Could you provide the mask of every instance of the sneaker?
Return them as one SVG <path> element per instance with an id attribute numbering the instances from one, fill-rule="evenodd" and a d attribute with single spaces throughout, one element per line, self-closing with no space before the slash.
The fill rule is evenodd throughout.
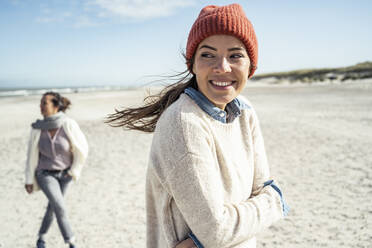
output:
<path id="1" fill-rule="evenodd" d="M 36 245 L 37 245 L 36 248 L 46 248 L 45 243 L 45 241 L 41 239 L 38 239 Z"/>

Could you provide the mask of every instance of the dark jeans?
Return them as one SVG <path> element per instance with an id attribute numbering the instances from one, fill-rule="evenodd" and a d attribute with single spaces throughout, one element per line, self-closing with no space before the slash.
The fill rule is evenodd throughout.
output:
<path id="1" fill-rule="evenodd" d="M 48 206 L 39 231 L 39 236 L 41 237 L 46 234 L 50 227 L 54 218 L 54 214 L 55 214 L 59 228 L 64 238 L 65 242 L 69 242 L 73 238 L 73 234 L 69 223 L 65 206 L 64 195 L 68 186 L 72 179 L 67 173 L 68 170 L 60 171 L 37 170 L 36 174 L 36 178 L 39 185 L 41 189 L 49 200 Z"/>

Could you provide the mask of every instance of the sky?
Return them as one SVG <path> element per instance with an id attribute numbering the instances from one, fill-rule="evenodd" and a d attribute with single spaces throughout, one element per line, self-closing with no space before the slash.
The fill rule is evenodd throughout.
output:
<path id="1" fill-rule="evenodd" d="M 306 1 L 284 0 L 206 1 L 184 0 L 0 0 L 0 88 L 11 87 L 46 87 L 113 85 L 141 85 L 164 75 L 171 75 L 186 69 L 182 54 L 185 50 L 188 33 L 195 19 L 203 7 L 210 4 L 221 5 L 239 3 L 254 26 L 259 46 L 259 56 L 257 74 L 309 68 L 341 67 L 372 60 L 372 1 L 368 0 L 320 0 Z"/>

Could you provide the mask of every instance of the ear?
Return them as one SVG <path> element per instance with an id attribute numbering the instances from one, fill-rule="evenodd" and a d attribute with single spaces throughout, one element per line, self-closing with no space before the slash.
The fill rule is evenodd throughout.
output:
<path id="1" fill-rule="evenodd" d="M 191 65 L 190 72 L 194 75 L 196 75 L 195 70 L 195 64 L 194 61 Z"/>
<path id="2" fill-rule="evenodd" d="M 186 61 L 186 63 L 187 67 L 191 74 L 195 75 L 194 69 L 195 61 L 194 59 L 195 55 L 191 58 L 192 59 Z"/>

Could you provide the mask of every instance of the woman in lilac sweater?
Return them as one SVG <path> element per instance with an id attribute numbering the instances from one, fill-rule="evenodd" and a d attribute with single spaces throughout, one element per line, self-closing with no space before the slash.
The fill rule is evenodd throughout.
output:
<path id="1" fill-rule="evenodd" d="M 25 174 L 26 178 L 25 187 L 26 191 L 30 194 L 34 191 L 40 188 L 46 196 L 49 202 L 38 235 L 37 248 L 46 248 L 45 236 L 49 229 L 55 215 L 60 230 L 65 241 L 71 248 L 75 248 L 75 237 L 72 231 L 67 214 L 64 199 L 64 195 L 70 182 L 79 178 L 82 167 L 86 159 L 88 151 L 88 147 L 86 139 L 76 122 L 64 114 L 65 110 L 69 108 L 70 102 L 68 99 L 55 92 L 48 92 L 43 95 L 40 104 L 40 110 L 44 118 L 33 123 L 29 143 L 27 157 Z"/>

